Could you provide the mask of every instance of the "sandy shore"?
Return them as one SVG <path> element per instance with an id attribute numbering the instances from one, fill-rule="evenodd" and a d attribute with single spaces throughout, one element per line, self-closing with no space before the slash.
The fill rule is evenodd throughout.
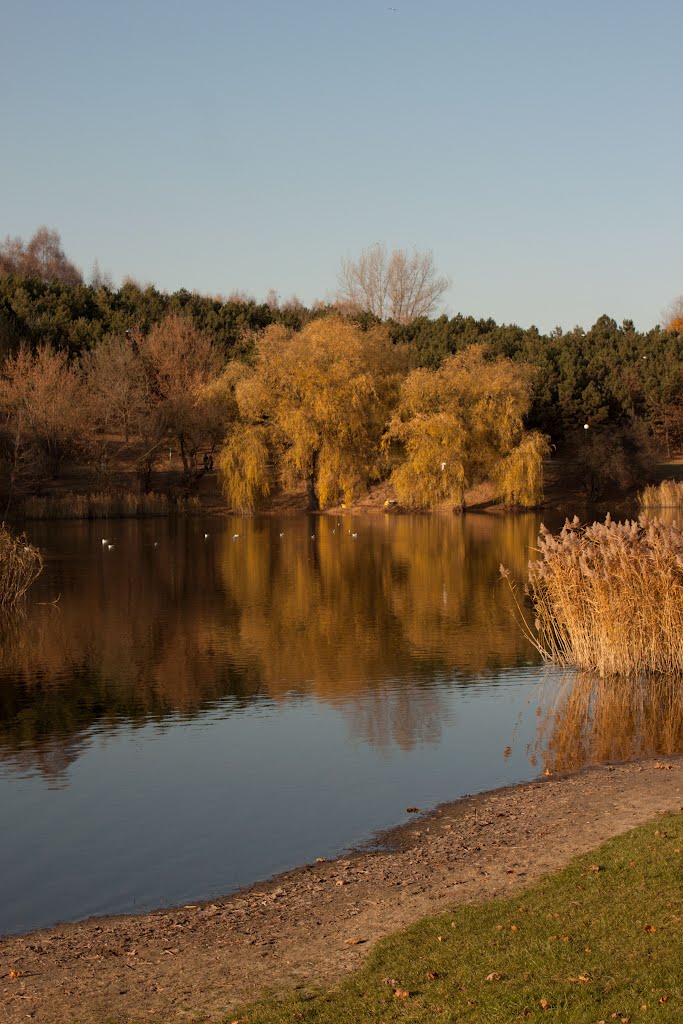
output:
<path id="1" fill-rule="evenodd" d="M 0 1022 L 33 1021 L 43 1024 L 78 1022 L 221 1020 L 234 1006 L 266 989 L 279 989 L 306 982 L 332 981 L 358 965 L 379 938 L 422 917 L 462 902 L 481 900 L 518 890 L 607 839 L 666 812 L 681 810 L 683 803 L 683 756 L 664 760 L 590 768 L 574 774 L 487 793 L 442 806 L 382 836 L 385 850 L 361 850 L 334 861 L 315 862 L 210 904 L 196 904 L 144 915 L 95 919 L 0 940 Z"/>

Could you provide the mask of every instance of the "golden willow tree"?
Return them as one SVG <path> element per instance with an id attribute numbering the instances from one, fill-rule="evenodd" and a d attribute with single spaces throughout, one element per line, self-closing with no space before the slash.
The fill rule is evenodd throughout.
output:
<path id="1" fill-rule="evenodd" d="M 364 331 L 356 325 L 336 317 L 314 320 L 296 334 L 277 324 L 268 328 L 257 342 L 255 363 L 251 370 L 229 370 L 236 375 L 234 386 L 239 415 L 229 430 L 219 466 L 224 494 L 232 506 L 240 512 L 253 512 L 270 491 L 276 479 L 286 488 L 305 480 L 311 510 L 353 499 L 380 475 L 384 457 L 380 443 L 408 365 L 406 349 L 392 344 L 384 327 Z"/>
<path id="2" fill-rule="evenodd" d="M 449 499 L 462 508 L 466 489 L 485 480 L 492 480 L 498 488 L 500 498 L 512 506 L 531 507 L 542 500 L 542 460 L 549 450 L 547 439 L 539 433 L 525 431 L 524 418 L 531 406 L 532 372 L 529 367 L 505 359 L 487 360 L 483 346 L 472 346 L 461 353 L 446 358 L 438 370 L 418 369 L 409 374 L 402 388 L 399 405 L 383 441 L 386 450 L 398 444 L 404 458 L 391 475 L 399 500 L 410 507 L 429 508 Z"/>

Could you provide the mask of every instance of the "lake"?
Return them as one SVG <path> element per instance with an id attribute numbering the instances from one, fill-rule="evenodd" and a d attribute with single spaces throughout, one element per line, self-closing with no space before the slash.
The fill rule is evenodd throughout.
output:
<path id="1" fill-rule="evenodd" d="M 131 520 L 29 524 L 28 535 L 46 554 L 46 569 L 31 591 L 26 613 L 4 624 L 0 640 L 0 933 L 18 932 L 91 915 L 130 912 L 214 897 L 306 861 L 333 856 L 408 818 L 407 807 L 430 808 L 443 801 L 592 761 L 649 752 L 668 743 L 656 721 L 623 729 L 623 707 L 616 716 L 547 672 L 521 627 L 519 610 L 498 570 L 501 562 L 523 583 L 541 517 L 469 515 Z"/>

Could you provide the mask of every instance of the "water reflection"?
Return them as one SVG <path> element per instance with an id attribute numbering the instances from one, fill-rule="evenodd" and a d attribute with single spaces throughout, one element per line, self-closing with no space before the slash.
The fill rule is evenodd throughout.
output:
<path id="1" fill-rule="evenodd" d="M 648 679 L 604 679 L 585 673 L 561 676 L 554 680 L 549 693 L 550 705 L 542 716 L 537 745 L 544 767 L 552 771 L 571 771 L 589 764 L 626 761 L 632 759 L 673 754 L 683 751 L 683 688 L 681 679 L 666 678 Z"/>
<path id="2" fill-rule="evenodd" d="M 25 616 L 6 625 L 0 640 L 0 759 L 20 770 L 33 769 L 57 782 L 81 752 L 92 730 L 111 731 L 122 723 L 169 722 L 177 716 L 192 718 L 230 698 L 230 711 L 265 697 L 281 703 L 302 694 L 343 704 L 352 736 L 380 746 L 393 742 L 406 749 L 423 742 L 437 742 L 447 713 L 434 679 L 471 683 L 479 674 L 534 660 L 534 655 L 515 623 L 510 595 L 497 577 L 501 560 L 521 577 L 537 534 L 538 520 L 532 516 L 505 519 L 471 516 L 409 518 L 242 520 L 220 522 L 119 522 L 106 526 L 116 544 L 112 553 L 100 544 L 101 524 L 46 524 L 32 529 L 32 538 L 48 552 L 48 565 Z"/>
<path id="3" fill-rule="evenodd" d="M 0 814 L 8 840 L 0 845 L 0 934 L 95 914 L 124 912 L 213 897 L 318 856 L 331 856 L 404 818 L 406 806 L 427 807 L 458 796 L 536 777 L 543 766 L 558 772 L 586 762 L 681 750 L 681 690 L 661 684 L 657 692 L 580 679 L 559 685 L 553 676 L 542 686 L 543 670 L 517 622 L 509 588 L 498 579 L 501 561 L 522 581 L 538 529 L 538 517 L 467 517 L 123 522 L 106 525 L 115 549 L 103 548 L 99 524 L 45 524 L 30 536 L 48 552 L 48 564 L 24 616 L 5 624 L 0 639 Z"/>

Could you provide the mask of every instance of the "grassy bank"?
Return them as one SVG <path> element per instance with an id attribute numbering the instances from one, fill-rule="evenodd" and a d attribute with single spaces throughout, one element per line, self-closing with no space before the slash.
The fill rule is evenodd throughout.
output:
<path id="1" fill-rule="evenodd" d="M 232 1013 L 226 1020 L 249 1024 L 339 1024 L 402 1021 L 418 1024 L 437 1020 L 481 1024 L 552 1021 L 556 1024 L 596 1024 L 600 1022 L 679 1022 L 683 1016 L 683 816 L 676 814 L 617 838 L 516 897 L 458 909 L 425 921 L 378 944 L 364 968 L 331 992 L 300 991 L 282 999 L 275 997 Z"/>

